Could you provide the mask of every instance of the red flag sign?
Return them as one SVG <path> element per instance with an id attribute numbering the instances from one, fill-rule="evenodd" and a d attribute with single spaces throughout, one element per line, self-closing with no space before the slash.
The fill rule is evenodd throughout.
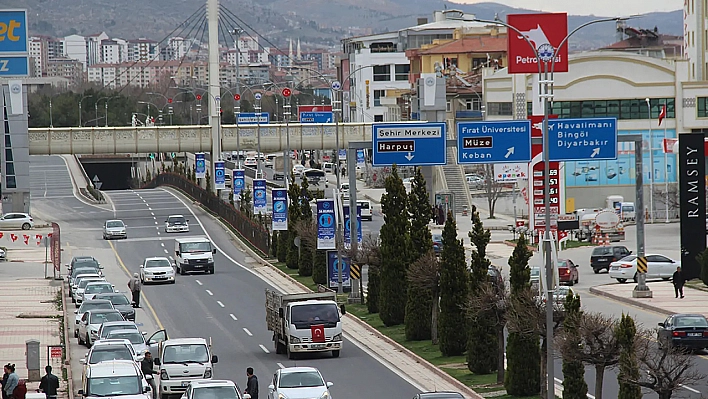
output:
<path id="1" fill-rule="evenodd" d="M 325 330 L 324 325 L 312 325 L 311 328 L 311 338 L 313 343 L 324 343 L 325 341 Z"/>
<path id="2" fill-rule="evenodd" d="M 521 34 L 509 31 L 508 50 L 509 73 L 538 73 L 538 61 L 535 53 L 528 42 L 532 44 L 542 62 L 548 62 L 549 68 L 555 53 L 555 61 L 554 72 L 568 72 L 568 49 L 567 42 L 559 49 L 561 43 L 567 34 L 567 13 L 545 13 L 543 14 L 512 14 L 507 16 L 507 23 L 517 29 Z"/>

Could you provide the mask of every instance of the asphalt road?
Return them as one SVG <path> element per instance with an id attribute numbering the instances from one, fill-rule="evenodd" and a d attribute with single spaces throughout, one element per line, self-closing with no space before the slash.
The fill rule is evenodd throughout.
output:
<path id="1" fill-rule="evenodd" d="M 300 366 L 313 366 L 320 369 L 326 380 L 334 383 L 332 394 L 345 399 L 365 397 L 412 397 L 420 390 L 348 340 L 338 360 L 328 354 L 308 356 L 295 362 L 274 353 L 270 332 L 266 329 L 264 308 L 266 283 L 238 264 L 245 262 L 245 255 L 234 248 L 215 223 L 201 212 L 191 215 L 188 205 L 166 190 L 152 190 L 107 192 L 115 207 L 115 217 L 122 219 L 128 226 L 129 239 L 109 242 L 101 240 L 100 225 L 107 219 L 113 217 L 113 212 L 102 210 L 69 197 L 35 200 L 32 205 L 38 212 L 62 223 L 62 240 L 80 246 L 74 254 L 101 254 L 97 258 L 105 265 L 107 278 L 118 287 L 123 287 L 128 278 L 121 265 L 132 273 L 137 271 L 144 258 L 154 256 L 168 256 L 173 249 L 175 235 L 165 235 L 163 227 L 164 219 L 170 214 L 180 213 L 190 215 L 192 231 L 186 236 L 209 235 L 221 250 L 215 255 L 216 271 L 214 275 L 179 276 L 175 285 L 152 285 L 143 288 L 145 316 L 157 315 L 157 323 L 143 323 L 148 334 L 153 324 L 164 326 L 171 337 L 210 337 L 220 361 L 215 368 L 215 378 L 231 379 L 244 386 L 246 367 L 254 367 L 264 394 L 274 371 L 279 367 Z M 57 157 L 33 157 L 33 163 L 60 168 L 63 161 Z M 71 352 L 82 355 L 87 349 L 78 348 Z M 72 369 L 80 376 L 80 366 L 76 363 Z M 105 254 L 115 251 L 113 262 Z M 42 190 L 39 183 L 33 191 Z M 65 263 L 70 259 L 65 253 Z"/>

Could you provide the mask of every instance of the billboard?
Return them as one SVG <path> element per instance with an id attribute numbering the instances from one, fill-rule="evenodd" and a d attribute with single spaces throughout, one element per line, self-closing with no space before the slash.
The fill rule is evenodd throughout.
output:
<path id="1" fill-rule="evenodd" d="M 568 48 L 567 41 L 560 50 L 558 47 L 567 35 L 567 13 L 543 13 L 541 14 L 511 14 L 507 16 L 507 23 L 517 29 L 522 35 L 510 33 L 508 41 L 508 73 L 539 73 L 538 61 L 534 52 L 529 43 L 533 45 L 540 58 L 541 62 L 547 62 L 550 70 L 551 63 L 555 52 L 555 59 L 554 72 L 568 72 Z"/>

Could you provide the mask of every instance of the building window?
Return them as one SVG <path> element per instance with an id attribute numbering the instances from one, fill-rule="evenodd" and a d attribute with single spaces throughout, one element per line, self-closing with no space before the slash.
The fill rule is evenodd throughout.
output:
<path id="1" fill-rule="evenodd" d="M 466 110 L 474 111 L 478 111 L 481 110 L 481 99 L 479 98 L 469 98 L 465 100 L 465 106 Z"/>
<path id="2" fill-rule="evenodd" d="M 16 180 L 15 176 L 6 176 L 6 187 L 9 188 L 17 188 Z"/>
<path id="3" fill-rule="evenodd" d="M 381 106 L 381 97 L 385 97 L 385 90 L 374 90 L 374 106 Z"/>
<path id="4" fill-rule="evenodd" d="M 655 98 L 650 100 L 650 105 L 651 113 L 647 113 L 647 105 L 645 99 L 625 99 L 582 101 L 558 101 L 552 103 L 551 114 L 558 115 L 558 118 L 589 118 L 614 117 L 621 120 L 636 119 L 657 119 L 664 105 L 668 108 L 666 118 L 671 119 L 675 118 L 675 98 Z M 703 102 L 703 114 L 708 118 L 708 104 L 705 98 Z M 697 108 L 698 116 L 701 117 L 701 98 L 697 98 Z M 527 101 L 527 114 L 532 116 L 532 103 Z"/>
<path id="5" fill-rule="evenodd" d="M 410 65 L 408 64 L 399 64 L 395 65 L 395 80 L 398 81 L 407 81 L 410 70 Z"/>
<path id="6" fill-rule="evenodd" d="M 390 69 L 390 65 L 377 65 L 373 66 L 373 80 L 376 81 L 390 81 L 391 79 Z"/>
<path id="7" fill-rule="evenodd" d="M 9 175 L 15 175 L 14 163 L 12 162 L 6 162 L 6 174 Z"/>
<path id="8" fill-rule="evenodd" d="M 486 110 L 488 115 L 495 116 L 509 116 L 513 115 L 512 110 L 512 102 L 488 102 Z"/>
<path id="9" fill-rule="evenodd" d="M 383 116 L 384 115 L 374 115 L 374 122 L 382 122 L 384 121 Z"/>
<path id="10" fill-rule="evenodd" d="M 708 97 L 698 97 L 697 100 L 697 117 L 700 118 L 704 118 L 708 117 Z"/>

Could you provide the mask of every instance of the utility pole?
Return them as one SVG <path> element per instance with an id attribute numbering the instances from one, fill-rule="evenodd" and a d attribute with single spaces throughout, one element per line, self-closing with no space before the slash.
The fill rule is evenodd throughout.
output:
<path id="1" fill-rule="evenodd" d="M 214 169 L 216 161 L 221 160 L 221 140 L 219 132 L 220 117 L 219 112 L 220 89 L 219 72 L 219 57 L 218 26 L 219 0 L 207 0 L 208 36 L 209 61 L 208 66 L 209 92 L 208 106 L 212 140 L 211 153 L 211 189 L 217 193 L 215 181 L 216 174 Z"/>

